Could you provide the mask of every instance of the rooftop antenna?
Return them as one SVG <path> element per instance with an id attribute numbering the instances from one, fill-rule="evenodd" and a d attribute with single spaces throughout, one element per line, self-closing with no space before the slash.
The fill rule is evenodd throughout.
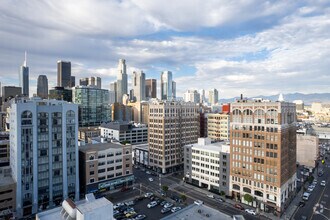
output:
<path id="1" fill-rule="evenodd" d="M 27 67 L 27 52 L 25 50 L 25 57 L 23 65 L 25 67 Z"/>

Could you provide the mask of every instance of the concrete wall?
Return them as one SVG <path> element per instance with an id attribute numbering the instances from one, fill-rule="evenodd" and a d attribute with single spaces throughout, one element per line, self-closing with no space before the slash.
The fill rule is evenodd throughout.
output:
<path id="1" fill-rule="evenodd" d="M 319 152 L 318 148 L 319 144 L 319 139 L 317 136 L 303 135 L 297 135 L 297 162 L 301 165 L 303 165 L 313 167 L 315 166 L 315 160 L 317 159 Z"/>

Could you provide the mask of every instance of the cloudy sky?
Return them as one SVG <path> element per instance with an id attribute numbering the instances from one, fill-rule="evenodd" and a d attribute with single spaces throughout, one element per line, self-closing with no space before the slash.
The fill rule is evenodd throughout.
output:
<path id="1" fill-rule="evenodd" d="M 94 0 L 55 0 L 51 1 L 29 0 L 0 0 L 0 82 L 4 85 L 18 85 L 18 70 L 24 59 L 24 51 L 28 51 L 28 65 L 30 69 L 30 94 L 36 93 L 36 80 L 38 75 L 47 74 L 50 88 L 56 84 L 56 60 L 70 60 L 72 64 L 72 75 L 76 76 L 76 84 L 79 78 L 93 75 L 102 77 L 102 87 L 108 89 L 110 83 L 116 79 L 116 70 L 119 57 L 126 59 L 130 79 L 133 70 L 143 70 L 148 78 L 155 78 L 159 81 L 161 70 L 171 70 L 177 83 L 177 95 L 181 96 L 188 89 L 204 89 L 217 88 L 220 92 L 220 98 L 233 97 L 243 93 L 247 96 L 265 95 L 294 92 L 312 93 L 317 92 L 329 92 L 330 78 L 330 0 L 278 0 L 274 1 L 256 0 Z"/>

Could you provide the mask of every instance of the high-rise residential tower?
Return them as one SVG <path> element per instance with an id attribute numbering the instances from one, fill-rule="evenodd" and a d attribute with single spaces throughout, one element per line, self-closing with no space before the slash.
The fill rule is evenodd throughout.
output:
<path id="1" fill-rule="evenodd" d="M 175 99 L 176 93 L 176 84 L 172 79 L 172 72 L 170 71 L 163 71 L 161 74 L 161 100 L 170 100 L 170 101 Z M 173 87 L 174 85 L 174 89 Z"/>
<path id="2" fill-rule="evenodd" d="M 162 101 L 154 100 L 149 103 L 148 132 L 150 159 L 150 164 L 156 172 L 166 173 L 173 172 L 179 169 L 182 169 L 183 161 L 183 146 L 189 144 L 196 143 L 199 136 L 199 118 L 198 107 L 195 103 L 190 103 L 171 101 Z"/>
<path id="3" fill-rule="evenodd" d="M 120 59 L 119 62 L 118 67 L 117 84 L 117 102 L 122 103 L 123 101 L 122 102 L 123 95 L 128 93 L 127 77 L 126 68 L 126 63 L 125 59 Z"/>
<path id="4" fill-rule="evenodd" d="M 29 97 L 29 67 L 27 65 L 27 54 L 25 51 L 25 59 L 23 64 L 20 69 L 19 76 L 19 85 L 22 89 L 22 95 L 25 96 Z"/>
<path id="5" fill-rule="evenodd" d="M 37 212 L 41 209 L 46 209 L 58 205 L 65 199 L 69 197 L 76 200 L 79 200 L 79 178 L 78 155 L 78 105 L 63 101 L 53 100 L 43 100 L 38 97 L 30 99 L 21 99 L 19 98 L 12 100 L 10 111 L 10 144 L 11 148 L 10 157 L 10 164 L 12 172 L 12 176 L 16 183 L 16 213 L 17 217 L 25 217 Z"/>
<path id="6" fill-rule="evenodd" d="M 146 96 L 145 88 L 146 90 L 145 79 L 145 74 L 143 71 L 135 72 L 134 70 L 133 75 L 133 81 L 132 81 L 134 93 L 135 100 L 138 102 L 140 102 L 144 100 L 146 100 Z"/>
<path id="7" fill-rule="evenodd" d="M 241 202 L 248 203 L 244 198 L 244 194 L 249 194 L 254 198 L 250 205 L 270 212 L 275 211 L 282 212 L 296 192 L 296 113 L 295 104 L 286 102 L 267 102 L 260 99 L 251 100 L 241 99 L 231 104 L 230 108 L 231 112 L 230 131 L 231 160 L 230 171 L 231 178 L 230 189 L 234 198 L 240 200 Z"/>
<path id="8" fill-rule="evenodd" d="M 200 103 L 204 103 L 206 100 L 205 94 L 205 90 L 204 89 L 200 89 L 202 90 L 199 90 L 200 98 Z"/>
<path id="9" fill-rule="evenodd" d="M 37 87 L 37 96 L 42 97 L 40 98 L 47 99 L 48 97 L 48 80 L 46 75 L 40 75 L 38 76 Z"/>
<path id="10" fill-rule="evenodd" d="M 148 99 L 153 98 L 157 98 L 157 83 L 156 79 L 146 79 L 145 83 L 146 85 L 146 90 L 145 88 L 146 94 L 146 98 Z"/>
<path id="11" fill-rule="evenodd" d="M 71 87 L 71 62 L 63 61 L 58 61 L 57 64 L 57 86 L 62 87 Z"/>
<path id="12" fill-rule="evenodd" d="M 219 99 L 218 94 L 218 90 L 216 89 L 211 89 L 213 90 L 209 90 L 209 103 L 212 105 L 216 105 L 218 102 L 218 97 Z"/>

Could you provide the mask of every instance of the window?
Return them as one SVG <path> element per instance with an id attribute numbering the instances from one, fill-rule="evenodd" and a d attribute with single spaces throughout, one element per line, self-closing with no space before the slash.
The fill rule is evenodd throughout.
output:
<path id="1" fill-rule="evenodd" d="M 94 178 L 90 178 L 90 182 L 89 180 L 90 183 L 94 183 Z"/>
<path id="2" fill-rule="evenodd" d="M 90 175 L 94 175 L 94 171 L 90 171 Z"/>

